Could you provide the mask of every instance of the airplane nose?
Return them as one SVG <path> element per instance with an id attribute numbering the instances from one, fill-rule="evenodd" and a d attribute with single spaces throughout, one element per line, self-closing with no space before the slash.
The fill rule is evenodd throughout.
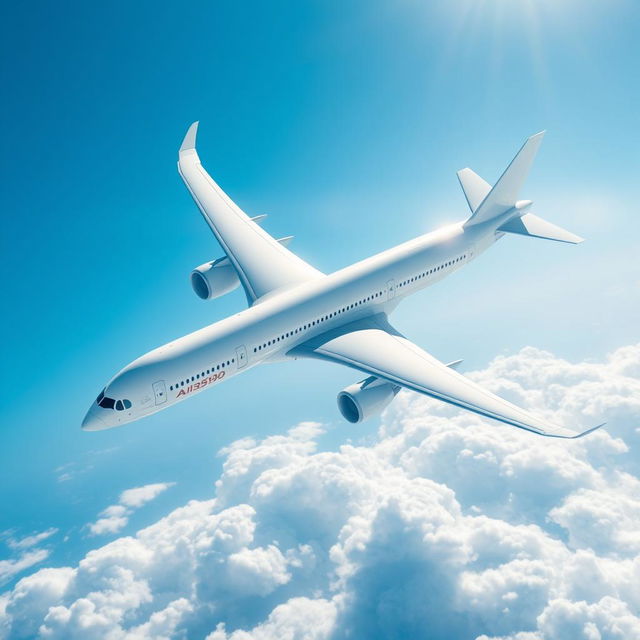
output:
<path id="1" fill-rule="evenodd" d="M 100 413 L 103 410 L 94 403 L 86 414 L 81 426 L 82 430 L 87 431 L 97 431 L 106 429 L 110 426 L 101 418 Z"/>

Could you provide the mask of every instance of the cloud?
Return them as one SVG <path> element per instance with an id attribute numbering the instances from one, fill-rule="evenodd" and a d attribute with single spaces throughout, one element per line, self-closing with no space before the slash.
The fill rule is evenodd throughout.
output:
<path id="1" fill-rule="evenodd" d="M 567 530 L 571 546 L 578 548 L 591 548 L 602 554 L 609 554 L 622 557 L 640 553 L 640 530 L 638 526 L 640 519 L 640 481 L 635 477 L 624 473 L 619 476 L 617 482 L 613 482 L 608 486 L 597 489 L 580 489 L 567 496 L 562 503 L 549 512 L 549 518 Z"/>
<path id="2" fill-rule="evenodd" d="M 609 428 L 572 442 L 550 440 L 492 422 L 414 394 L 402 391 L 384 415 L 377 439 L 363 446 L 343 445 L 336 451 L 318 451 L 316 442 L 323 426 L 305 422 L 284 433 L 259 440 L 245 437 L 222 450 L 223 470 L 211 500 L 193 500 L 152 525 L 89 552 L 75 567 L 41 570 L 19 581 L 0 601 L 0 638 L 99 638 L 122 639 L 206 637 L 210 640 L 337 640 L 343 638 L 391 638 L 549 640 L 576 638 L 607 640 L 640 636 L 640 519 L 638 465 L 640 413 L 640 383 L 637 378 L 640 344 L 618 350 L 602 362 L 571 363 L 532 348 L 492 361 L 487 368 L 469 375 L 505 396 L 565 424 L 608 421 Z M 100 518 L 115 524 L 160 492 L 158 484 L 127 491 Z"/>
<path id="3" fill-rule="evenodd" d="M 176 483 L 155 483 L 139 487 L 133 488 L 123 491 L 120 495 L 118 504 L 112 505 L 106 508 L 100 513 L 97 521 L 87 525 L 91 535 L 100 535 L 117 533 L 127 525 L 129 518 L 135 509 L 140 508 Z"/>
<path id="4" fill-rule="evenodd" d="M 25 552 L 16 559 L 0 560 L 0 584 L 5 583 L 16 575 L 46 559 L 49 555 L 49 551 L 45 549 L 37 549 Z"/>
<path id="5" fill-rule="evenodd" d="M 33 574 L 21 579 L 9 593 L 5 594 L 4 617 L 4 626 L 6 630 L 6 637 L 13 638 L 35 638 L 38 630 L 49 610 L 62 602 L 63 598 L 67 597 L 70 592 L 69 588 L 76 573 L 74 568 L 44 568 Z"/>
<path id="6" fill-rule="evenodd" d="M 57 481 L 61 483 L 71 481 L 90 472 L 96 468 L 106 463 L 106 458 L 112 453 L 118 450 L 118 447 L 111 447 L 103 449 L 96 449 L 83 452 L 77 460 L 60 465 L 53 470 Z"/>
<path id="7" fill-rule="evenodd" d="M 23 550 L 35 546 L 40 543 L 49 538 L 58 532 L 58 529 L 52 527 L 44 531 L 40 532 L 18 539 L 9 538 L 7 543 L 10 548 L 16 550 Z"/>
<path id="8" fill-rule="evenodd" d="M 332 630 L 336 616 L 336 604 L 321 598 L 316 600 L 300 597 L 293 598 L 285 603 L 277 606 L 269 615 L 265 622 L 255 627 L 249 631 L 239 630 L 227 635 L 224 623 L 219 623 L 215 631 L 208 635 L 206 640 L 321 640 L 328 637 Z"/>
<path id="9" fill-rule="evenodd" d="M 15 554 L 13 558 L 0 560 L 0 585 L 10 581 L 17 575 L 47 559 L 50 553 L 48 549 L 40 548 L 36 547 L 59 531 L 53 527 L 40 532 L 36 532 L 18 539 L 14 536 L 15 531 L 9 530 L 1 534 L 9 550 Z"/>
<path id="10" fill-rule="evenodd" d="M 120 504 L 133 509 L 139 508 L 148 502 L 154 499 L 168 488 L 176 483 L 156 483 L 126 490 L 121 493 L 119 501 Z"/>

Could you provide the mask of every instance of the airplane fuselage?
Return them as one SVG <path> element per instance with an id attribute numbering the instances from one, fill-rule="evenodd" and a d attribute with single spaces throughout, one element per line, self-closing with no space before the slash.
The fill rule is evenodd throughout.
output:
<path id="1" fill-rule="evenodd" d="M 496 231 L 495 219 L 490 225 L 475 225 L 466 229 L 462 223 L 456 223 L 416 238 L 342 269 L 282 291 L 274 291 L 260 299 L 249 308 L 151 351 L 126 366 L 108 383 L 98 400 L 104 395 L 109 402 L 94 403 L 82 426 L 87 430 L 99 430 L 128 423 L 169 407 L 259 364 L 293 357 L 296 346 L 326 332 L 367 316 L 392 311 L 403 298 L 435 283 L 457 270 L 484 251 L 503 234 Z"/>

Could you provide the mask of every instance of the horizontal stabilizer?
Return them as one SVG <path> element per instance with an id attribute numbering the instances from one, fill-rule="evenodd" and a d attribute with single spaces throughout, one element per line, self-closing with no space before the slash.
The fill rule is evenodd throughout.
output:
<path id="1" fill-rule="evenodd" d="M 513 218 L 498 228 L 499 231 L 568 243 L 577 244 L 583 242 L 582 238 L 531 213 L 528 213 L 520 217 Z"/>
<path id="2" fill-rule="evenodd" d="M 491 185 L 469 168 L 465 168 L 457 171 L 457 176 L 463 191 L 469 207 L 472 213 L 476 210 L 491 190 Z"/>

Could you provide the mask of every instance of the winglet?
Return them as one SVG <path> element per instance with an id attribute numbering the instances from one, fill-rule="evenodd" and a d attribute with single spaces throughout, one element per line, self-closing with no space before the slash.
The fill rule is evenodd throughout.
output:
<path id="1" fill-rule="evenodd" d="M 576 439 L 581 438 L 603 427 L 607 423 L 602 423 L 596 426 L 579 433 L 572 432 L 566 429 L 562 430 L 568 433 L 546 431 L 540 435 L 549 437 L 553 437 L 567 439 Z"/>
<path id="2" fill-rule="evenodd" d="M 607 423 L 601 423 L 601 424 L 586 430 L 573 436 L 572 439 L 582 438 L 583 437 L 599 429 L 605 425 Z"/>
<path id="3" fill-rule="evenodd" d="M 195 149 L 196 142 L 196 138 L 199 121 L 194 121 L 196 122 L 192 123 L 187 132 L 180 147 L 179 151 L 182 152 L 189 150 Z"/>

